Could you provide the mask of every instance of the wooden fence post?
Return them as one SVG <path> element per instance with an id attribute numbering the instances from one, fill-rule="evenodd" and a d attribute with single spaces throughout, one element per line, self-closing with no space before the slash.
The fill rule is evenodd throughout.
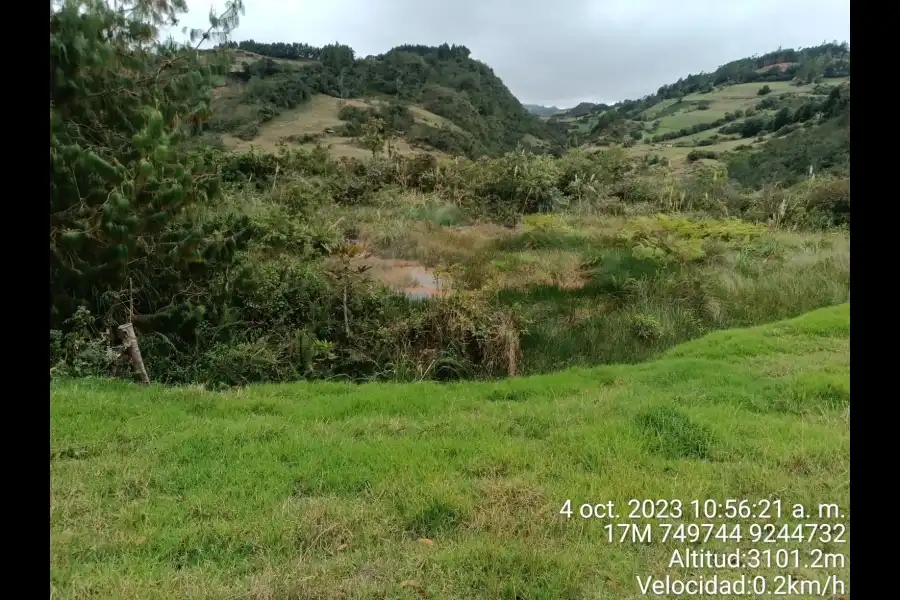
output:
<path id="1" fill-rule="evenodd" d="M 150 385 L 150 379 L 142 358 L 137 339 L 132 323 L 131 322 L 118 326 L 118 334 L 123 344 L 123 354 L 127 352 L 133 365 L 135 371 L 139 376 L 143 385 Z"/>

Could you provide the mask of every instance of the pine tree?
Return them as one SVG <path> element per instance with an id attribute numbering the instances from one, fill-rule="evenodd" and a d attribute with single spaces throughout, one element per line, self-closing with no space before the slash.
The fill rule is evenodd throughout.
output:
<path id="1" fill-rule="evenodd" d="M 94 315 L 109 314 L 124 290 L 161 285 L 160 271 L 168 271 L 173 285 L 178 287 L 178 273 L 202 257 L 204 232 L 185 216 L 193 206 L 212 200 L 218 192 L 216 165 L 204 153 L 188 152 L 181 141 L 198 133 L 209 114 L 212 76 L 223 72 L 229 60 L 225 48 L 212 52 L 199 50 L 205 40 L 225 41 L 243 11 L 242 0 L 229 0 L 221 16 L 211 15 L 208 31 L 190 31 L 191 43 L 157 42 L 161 26 L 177 26 L 179 15 L 187 11 L 185 0 L 123 0 L 111 5 L 103 0 L 67 0 L 51 4 L 50 27 L 50 175 L 51 327 L 57 326 L 85 303 Z"/>

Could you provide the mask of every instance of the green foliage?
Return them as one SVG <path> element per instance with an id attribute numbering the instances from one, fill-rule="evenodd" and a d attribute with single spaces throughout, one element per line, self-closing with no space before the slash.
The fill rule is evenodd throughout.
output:
<path id="1" fill-rule="evenodd" d="M 779 105 L 781 99 L 777 96 L 767 96 L 755 105 L 756 110 L 766 110 L 774 108 Z"/>
<path id="2" fill-rule="evenodd" d="M 470 134 L 447 128 L 438 128 L 418 123 L 411 128 L 408 139 L 411 143 L 421 144 L 452 155 L 475 156 L 482 152 L 480 143 Z"/>
<path id="3" fill-rule="evenodd" d="M 245 94 L 245 100 L 258 103 L 266 107 L 272 106 L 282 109 L 292 109 L 308 100 L 313 93 L 306 83 L 279 69 L 273 77 L 270 73 L 257 75 L 251 78 L 247 84 Z M 273 66 L 278 66 L 270 61 Z"/>
<path id="4" fill-rule="evenodd" d="M 695 220 L 684 217 L 672 217 L 665 215 L 657 215 L 653 217 L 639 217 L 629 220 L 618 235 L 618 241 L 622 246 L 630 249 L 637 257 L 662 262 L 690 262 L 704 259 L 713 248 L 720 252 L 727 246 L 746 242 L 762 234 L 766 230 L 762 226 L 735 219 L 720 220 L 712 219 Z"/>
<path id="5" fill-rule="evenodd" d="M 660 322 L 653 316 L 638 313 L 631 316 L 632 329 L 635 335 L 642 340 L 650 342 L 656 342 L 663 334 L 663 328 Z"/>
<path id="6" fill-rule="evenodd" d="M 757 95 L 764 96 L 770 93 L 771 89 L 768 85 L 764 85 L 758 90 Z"/>
<path id="7" fill-rule="evenodd" d="M 137 3 L 136 10 L 114 9 L 102 2 L 71 0 L 53 7 L 50 18 L 51 87 L 50 98 L 51 326 L 58 326 L 72 316 L 78 306 L 86 302 L 91 314 L 124 317 L 123 292 L 127 289 L 146 289 L 134 299 L 136 309 L 146 314 L 177 310 L 186 301 L 183 274 L 202 278 L 211 264 L 229 260 L 240 244 L 228 234 L 197 226 L 186 218 L 192 208 L 213 199 L 218 193 L 217 169 L 204 154 L 186 153 L 181 141 L 199 131 L 199 123 L 209 115 L 209 83 L 213 74 L 222 71 L 227 61 L 168 43 L 154 48 L 145 44 L 155 36 L 157 23 L 171 21 L 186 8 L 180 0 L 155 4 Z M 230 2 L 223 16 L 215 19 L 206 37 L 227 33 L 242 9 L 240 2 Z"/>
<path id="8" fill-rule="evenodd" d="M 528 215 L 524 218 L 525 232 L 538 232 L 552 234 L 568 234 L 574 231 L 559 215 L 553 214 L 541 214 L 537 215 Z"/>
<path id="9" fill-rule="evenodd" d="M 767 124 L 765 119 L 760 117 L 748 118 L 741 124 L 739 131 L 742 138 L 747 138 L 756 136 L 765 130 Z"/>
<path id="10" fill-rule="evenodd" d="M 275 58 L 295 60 L 319 60 L 321 57 L 322 49 L 303 43 L 285 43 L 281 42 L 269 43 L 255 42 L 253 39 L 239 42 L 228 42 L 222 45 L 230 48 L 243 50 L 270 57 Z"/>
<path id="11" fill-rule="evenodd" d="M 657 159 L 632 160 L 621 147 L 592 153 L 577 151 L 558 158 L 518 148 L 492 158 L 436 162 L 433 156 L 382 156 L 392 134 L 441 135 L 473 155 L 515 127 L 490 107 L 503 90 L 460 76 L 454 88 L 426 76 L 445 62 L 469 61 L 466 49 L 405 47 L 377 60 L 420 73 L 421 93 L 368 111 L 346 110 L 344 115 L 373 153 L 372 160 L 331 159 L 326 149 L 226 153 L 202 146 L 202 122 L 210 116 L 211 86 L 231 62 L 226 48 L 207 54 L 170 44 L 152 47 L 131 42 L 154 33 L 141 12 L 120 11 L 84 2 L 63 5 L 51 15 L 51 369 L 61 375 L 117 374 L 117 347 L 106 333 L 112 326 L 133 321 L 154 380 L 232 385 L 263 381 L 326 377 L 351 379 L 492 377 L 516 371 L 520 339 L 532 314 L 495 293 L 489 266 L 476 264 L 476 252 L 441 266 L 461 275 L 451 297 L 417 304 L 374 283 L 358 267 L 345 215 L 377 213 L 400 193 L 427 199 L 395 212 L 404 218 L 428 221 L 436 227 L 486 219 L 515 224 L 525 214 L 525 232 L 498 240 L 497 251 L 553 250 L 561 257 L 598 248 L 618 254 L 587 275 L 591 289 L 608 294 L 614 306 L 625 298 L 645 299 L 609 321 L 610 342 L 594 356 L 640 356 L 705 330 L 694 304 L 676 316 L 651 308 L 641 290 L 653 281 L 668 297 L 715 303 L 702 295 L 682 294 L 683 286 L 703 284 L 677 274 L 721 259 L 756 235 L 748 222 L 661 217 L 630 220 L 613 240 L 572 228 L 558 214 L 562 210 L 598 215 L 702 210 L 780 226 L 823 228 L 847 226 L 849 215 L 849 180 L 825 178 L 784 191 L 742 192 L 730 186 L 722 170 L 704 168 L 677 180 L 660 173 Z M 334 86 L 356 89 L 381 68 L 356 59 L 345 45 L 323 48 L 321 63 L 300 69 L 258 60 L 243 72 L 254 108 L 248 128 L 307 97 L 308 91 Z M 472 118 L 494 119 L 478 131 L 443 127 L 429 132 L 413 122 L 406 102 L 452 105 Z M 850 92 L 835 88 L 815 108 L 837 126 L 845 126 Z M 236 4 L 226 11 L 226 30 L 240 9 Z M 766 308 L 775 312 L 800 304 L 792 300 Z M 480 294 L 464 288 L 475 280 L 486 284 Z M 504 259 L 496 264 L 528 264 Z"/>
<path id="12" fill-rule="evenodd" d="M 454 205 L 430 201 L 425 204 L 415 206 L 410 208 L 407 213 L 407 217 L 413 220 L 420 221 L 425 221 L 440 226 L 454 226 L 461 225 L 464 221 L 462 212 L 459 207 Z"/>
<path id="13" fill-rule="evenodd" d="M 793 116 L 789 107 L 785 106 L 778 111 L 773 118 L 770 127 L 771 131 L 777 131 L 793 122 Z"/>
<path id="14" fill-rule="evenodd" d="M 850 141 L 849 123 L 844 121 L 843 116 L 829 120 L 814 128 L 795 131 L 792 135 L 779 137 L 768 141 L 761 149 L 747 150 L 729 154 L 725 159 L 728 166 L 729 177 L 744 185 L 758 188 L 766 183 L 779 182 L 785 185 L 792 185 L 809 175 L 810 170 L 840 175 L 849 173 Z"/>
<path id="15" fill-rule="evenodd" d="M 89 332 L 133 319 L 142 336 L 145 355 L 157 380 L 235 384 L 312 376 L 380 377 L 386 367 L 432 376 L 423 360 L 436 361 L 444 378 L 449 364 L 468 375 L 489 374 L 502 367 L 502 350 L 493 351 L 496 329 L 508 332 L 504 340 L 516 340 L 515 320 L 475 303 L 410 307 L 407 301 L 363 282 L 331 281 L 314 262 L 339 245 L 331 230 L 309 226 L 310 215 L 324 195 L 343 202 L 386 182 L 389 177 L 414 175 L 414 166 L 386 173 L 352 164 L 341 168 L 319 152 L 227 155 L 190 149 L 181 141 L 200 130 L 195 124 L 208 114 L 212 76 L 228 65 L 228 58 L 167 44 L 153 52 L 131 42 L 151 37 L 155 30 L 142 19 L 148 14 L 172 18 L 185 6 L 156 5 L 155 12 L 114 10 L 101 3 L 69 2 L 51 14 L 51 264 L 52 360 L 57 373 L 81 375 L 108 371 L 109 344 Z M 219 181 L 269 190 L 284 171 L 332 178 L 317 188 L 311 179 L 281 187 L 274 202 L 257 211 L 219 204 Z M 276 79 L 256 85 L 251 77 L 250 93 L 286 107 L 298 96 Z M 355 60 L 344 46 L 323 48 L 322 62 L 341 69 Z M 241 5 L 233 4 L 217 23 L 232 27 Z M 265 77 L 279 71 L 270 63 L 249 70 Z M 406 114 L 391 107 L 388 114 L 402 118 Z"/>
<path id="16" fill-rule="evenodd" d="M 372 152 L 373 158 L 377 157 L 378 153 L 383 150 L 387 137 L 386 127 L 384 123 L 381 119 L 375 118 L 366 122 L 361 133 L 361 137 L 360 141 L 363 147 L 368 149 Z"/>
<path id="17" fill-rule="evenodd" d="M 767 220 L 774 225 L 812 229 L 826 229 L 850 226 L 850 182 L 848 178 L 824 175 L 809 179 L 787 189 L 775 185 L 765 186 L 753 200 L 747 211 L 747 216 L 761 221 Z"/>
<path id="18" fill-rule="evenodd" d="M 353 137 L 360 137 L 364 135 L 367 123 L 380 119 L 382 128 L 387 132 L 396 133 L 404 133 L 409 132 L 415 122 L 407 107 L 401 104 L 390 104 L 377 109 L 360 107 L 348 104 L 340 109 L 338 116 L 342 121 L 346 121 L 344 128 L 344 134 Z"/>
<path id="19" fill-rule="evenodd" d="M 713 151 L 704 151 L 695 149 L 690 152 L 686 157 L 689 162 L 694 162 L 700 159 L 716 159 L 720 156 L 717 152 Z"/>
<path id="20" fill-rule="evenodd" d="M 472 162 L 450 164 L 439 166 L 435 174 L 434 187 L 455 196 L 472 209 L 478 208 L 488 214 L 502 219 L 510 215 L 553 210 L 564 205 L 566 198 L 561 189 L 567 182 L 568 176 L 564 162 L 545 155 L 537 155 L 522 148 L 493 159 L 482 159 Z"/>
<path id="21" fill-rule="evenodd" d="M 73 315 L 62 324 L 66 330 L 50 329 L 50 370 L 51 376 L 83 377 L 88 376 L 100 376 L 107 373 L 117 356 L 116 350 L 110 346 L 110 340 L 96 331 L 93 318 L 88 310 L 82 306 L 77 309 Z"/>

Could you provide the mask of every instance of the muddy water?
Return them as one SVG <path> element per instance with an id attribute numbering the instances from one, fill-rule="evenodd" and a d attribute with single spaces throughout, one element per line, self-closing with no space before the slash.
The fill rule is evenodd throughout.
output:
<path id="1" fill-rule="evenodd" d="M 432 270 L 417 262 L 397 259 L 385 259 L 373 257 L 369 257 L 357 262 L 370 267 L 368 274 L 374 280 L 382 282 L 408 297 L 412 299 L 421 300 L 441 295 L 447 293 L 445 282 L 436 278 Z"/>

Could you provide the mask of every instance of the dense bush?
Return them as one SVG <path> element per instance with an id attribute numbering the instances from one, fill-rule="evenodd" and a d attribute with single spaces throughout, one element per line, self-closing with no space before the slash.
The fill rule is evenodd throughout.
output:
<path id="1" fill-rule="evenodd" d="M 717 159 L 719 155 L 717 152 L 711 151 L 706 151 L 695 149 L 690 152 L 686 157 L 689 162 L 694 162 L 700 159 Z"/>
<path id="2" fill-rule="evenodd" d="M 430 155 L 368 161 L 333 160 L 324 149 L 258 153 L 206 153 L 217 164 L 226 187 L 224 200 L 196 213 L 206 232 L 230 232 L 237 246 L 227 263 L 210 264 L 205 278 L 191 278 L 191 319 L 158 318 L 143 313 L 146 300 L 142 292 L 135 293 L 137 325 L 148 362 L 156 379 L 229 384 L 313 377 L 364 379 L 503 375 L 511 367 L 524 323 L 517 308 L 503 308 L 475 291 L 436 302 L 412 303 L 356 273 L 346 235 L 319 217 L 335 205 L 367 206 L 399 187 L 443 197 L 455 211 L 452 219 L 407 211 L 408 217 L 456 224 L 467 215 L 506 221 L 524 213 L 543 213 L 525 219 L 525 232 L 514 242 L 526 250 L 581 247 L 587 239 L 552 212 L 576 206 L 617 215 L 631 207 L 652 206 L 661 211 L 691 208 L 715 213 L 722 205 L 750 220 L 767 222 L 781 204 L 768 196 L 740 195 L 729 188 L 725 177 L 711 169 L 677 183 L 661 185 L 654 174 L 655 161 L 635 161 L 614 150 L 592 153 L 574 152 L 558 160 L 520 150 L 499 158 L 438 164 Z M 631 220 L 618 239 L 637 259 L 666 264 L 687 264 L 721 251 L 724 244 L 758 234 L 758 228 L 741 221 L 716 222 L 658 217 Z M 82 312 L 78 327 L 70 320 L 55 326 L 57 373 L 110 372 L 112 355 L 107 338 L 99 336 L 108 319 L 87 319 Z M 849 216 L 849 187 L 837 180 L 827 185 L 823 182 L 792 191 L 782 222 L 813 228 L 840 226 Z"/>

